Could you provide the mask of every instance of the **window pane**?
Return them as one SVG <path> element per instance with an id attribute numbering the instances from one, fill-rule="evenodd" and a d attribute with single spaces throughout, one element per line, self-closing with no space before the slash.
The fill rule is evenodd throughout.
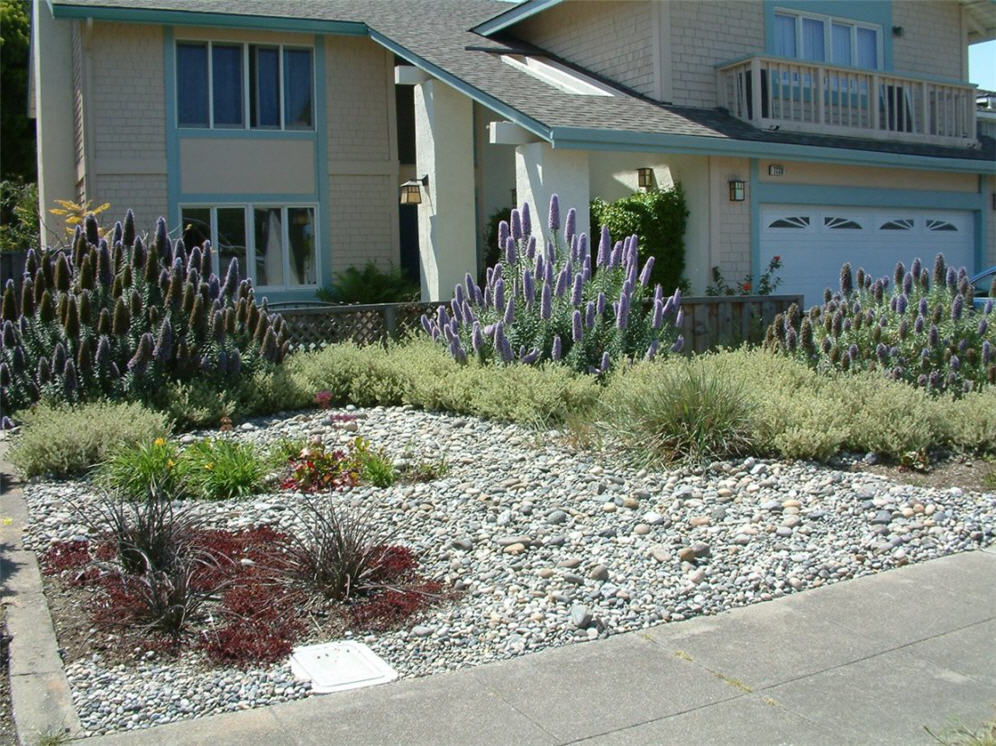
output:
<path id="1" fill-rule="evenodd" d="M 182 228 L 182 235 L 185 246 L 189 248 L 202 245 L 204 241 L 211 239 L 210 216 L 210 208 L 183 208 L 181 216 Z"/>
<path id="2" fill-rule="evenodd" d="M 288 227 L 290 246 L 290 268 L 291 276 L 288 285 L 316 285 L 316 269 L 314 216 L 312 208 L 288 208 Z"/>
<path id="3" fill-rule="evenodd" d="M 802 18 L 802 37 L 803 51 L 802 58 L 815 61 L 826 61 L 825 49 L 824 26 L 823 21 L 806 18 Z"/>
<path id="4" fill-rule="evenodd" d="M 851 49 L 851 26 L 837 23 L 832 23 L 832 62 L 839 65 L 852 66 Z"/>
<path id="5" fill-rule="evenodd" d="M 278 207 L 254 209 L 255 259 L 256 284 L 260 286 L 275 285 L 283 285 L 283 265 L 281 211 Z"/>
<path id="6" fill-rule="evenodd" d="M 285 88 L 284 92 L 285 110 L 285 127 L 292 128 L 310 128 L 312 124 L 312 67 L 310 50 L 284 50 L 284 74 Z"/>
<path id="7" fill-rule="evenodd" d="M 863 68 L 874 69 L 878 68 L 877 40 L 878 34 L 874 29 L 860 28 L 857 29 L 857 65 Z"/>
<path id="8" fill-rule="evenodd" d="M 794 58 L 797 56 L 796 37 L 796 18 L 792 16 L 779 15 L 775 15 L 775 54 L 779 56 L 790 57 Z"/>
<path id="9" fill-rule="evenodd" d="M 279 50 L 275 48 L 252 46 L 250 50 L 250 81 L 252 94 L 252 127 L 280 127 L 279 60 Z"/>
<path id="10" fill-rule="evenodd" d="M 242 93 L 243 89 L 242 74 L 242 46 L 225 46 L 215 44 L 212 48 L 213 104 L 214 125 L 243 126 L 243 112 Z"/>
<path id="11" fill-rule="evenodd" d="M 238 275 L 240 280 L 245 279 L 248 275 L 249 268 L 246 251 L 246 239 L 245 208 L 217 208 L 217 244 L 216 248 L 217 266 L 214 268 L 222 279 L 226 276 L 230 262 L 234 259 L 238 260 Z"/>
<path id="12" fill-rule="evenodd" d="M 207 48 L 205 44 L 177 44 L 177 100 L 178 122 L 180 126 L 208 126 L 208 89 L 207 66 Z"/>

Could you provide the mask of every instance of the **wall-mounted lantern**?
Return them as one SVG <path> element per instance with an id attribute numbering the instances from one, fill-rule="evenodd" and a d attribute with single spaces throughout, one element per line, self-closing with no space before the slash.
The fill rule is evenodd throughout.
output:
<path id="1" fill-rule="evenodd" d="M 401 186 L 400 205 L 416 205 L 421 204 L 421 188 L 428 186 L 428 174 L 419 179 L 411 180 L 404 182 Z"/>
<path id="2" fill-rule="evenodd" d="M 729 182 L 729 200 L 735 202 L 740 202 L 745 200 L 745 181 L 740 179 L 731 179 Z"/>

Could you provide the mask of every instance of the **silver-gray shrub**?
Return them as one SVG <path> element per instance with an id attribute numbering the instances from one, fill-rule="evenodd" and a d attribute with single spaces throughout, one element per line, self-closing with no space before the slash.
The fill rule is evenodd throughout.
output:
<path id="1" fill-rule="evenodd" d="M 447 347 L 454 358 L 462 363 L 471 357 L 485 363 L 536 365 L 552 361 L 582 372 L 603 373 L 621 359 L 652 358 L 681 350 L 684 339 L 678 332 L 682 319 L 680 290 L 666 296 L 660 285 L 649 287 L 654 257 L 640 266 L 637 235 L 614 242 L 604 226 L 594 253 L 585 233 L 575 233 L 576 211 L 571 209 L 562 228 L 558 195 L 551 196 L 548 239 L 531 232 L 527 205 L 512 211 L 510 223 L 500 222 L 498 234 L 501 261 L 487 270 L 483 289 L 468 272 L 464 282 L 456 286 L 450 303 L 439 307 L 436 314 L 422 316 L 422 327 L 434 340 Z"/>

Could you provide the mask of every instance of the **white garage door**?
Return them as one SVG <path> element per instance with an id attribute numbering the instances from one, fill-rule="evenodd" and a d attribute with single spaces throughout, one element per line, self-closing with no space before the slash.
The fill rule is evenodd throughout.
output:
<path id="1" fill-rule="evenodd" d="M 762 205 L 760 239 L 761 269 L 766 268 L 773 257 L 780 256 L 783 266 L 778 275 L 783 279 L 776 293 L 803 293 L 806 306 L 822 303 L 824 289 L 828 287 L 835 292 L 839 289 L 839 272 L 843 263 L 850 262 L 855 272 L 860 266 L 874 277 L 892 277 L 896 263 L 901 260 L 907 267 L 917 256 L 930 268 L 937 253 L 942 251 L 949 265 L 967 267 L 971 274 L 974 267 L 974 227 L 971 213 L 966 211 L 838 207 L 829 208 L 792 205 Z"/>

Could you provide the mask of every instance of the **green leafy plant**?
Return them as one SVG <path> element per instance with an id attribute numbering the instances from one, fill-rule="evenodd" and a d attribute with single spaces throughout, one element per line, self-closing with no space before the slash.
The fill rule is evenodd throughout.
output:
<path id="1" fill-rule="evenodd" d="M 512 207 L 504 207 L 498 209 L 489 216 L 483 235 L 484 256 L 482 258 L 481 273 L 478 279 L 479 284 L 483 284 L 487 267 L 492 267 L 501 260 L 502 250 L 499 244 L 499 227 L 502 222 L 509 224 L 511 220 Z"/>
<path id="2" fill-rule="evenodd" d="M 907 270 L 901 262 L 896 267 L 890 289 L 889 278 L 874 280 L 861 269 L 854 274 L 849 263 L 842 266 L 838 293 L 825 292 L 824 305 L 813 307 L 806 315 L 793 305 L 787 314 L 777 316 L 766 334 L 767 348 L 803 361 L 822 371 L 876 371 L 893 380 L 899 380 L 933 392 L 949 391 L 959 395 L 996 382 L 996 315 L 991 301 L 979 312 L 972 309 L 972 290 L 965 268 L 948 267 L 942 255 L 937 254 L 932 274 L 917 258 Z"/>
<path id="3" fill-rule="evenodd" d="M 359 480 L 357 462 L 341 450 L 329 450 L 321 443 L 311 443 L 302 448 L 297 454 L 289 459 L 289 474 L 281 484 L 282 489 L 311 493 L 330 491 L 356 485 Z"/>
<path id="4" fill-rule="evenodd" d="M 237 386 L 242 379 L 280 362 L 288 346 L 283 320 L 257 303 L 249 280 L 239 280 L 238 261 L 233 260 L 223 278 L 216 275 L 214 254 L 209 244 L 187 248 L 181 240 L 169 241 L 165 220 L 160 218 L 154 236 L 148 244 L 136 233 L 132 211 L 103 238 L 95 216 L 91 213 L 78 226 L 66 251 L 28 251 L 25 262 L 25 279 L 19 296 L 9 281 L 0 300 L 0 391 L 8 414 L 42 399 L 75 402 L 102 398 L 138 400 L 160 404 L 170 382 L 200 381 L 222 391 Z"/>
<path id="5" fill-rule="evenodd" d="M 265 464 L 252 445 L 225 438 L 207 438 L 187 446 L 181 454 L 181 466 L 187 482 L 195 493 L 206 499 L 217 500 L 245 497 L 256 493 L 261 489 L 266 472 Z"/>
<path id="6" fill-rule="evenodd" d="M 705 290 L 706 296 L 757 295 L 772 295 L 782 281 L 777 274 L 782 265 L 780 257 L 775 255 L 760 275 L 756 286 L 754 286 L 752 275 L 748 273 L 743 280 L 739 281 L 735 288 L 729 286 L 726 282 L 719 267 L 714 265 L 711 271 L 713 282 Z"/>
<path id="7" fill-rule="evenodd" d="M 417 301 L 421 293 L 419 285 L 407 277 L 400 268 L 392 266 L 384 270 L 373 262 L 368 262 L 363 268 L 349 267 L 335 276 L 335 281 L 331 290 L 321 288 L 317 293 L 318 298 L 326 302 L 368 304 L 379 303 Z"/>
<path id="8" fill-rule="evenodd" d="M 160 489 L 178 497 L 183 496 L 183 473 L 179 449 L 175 443 L 160 436 L 156 439 L 118 448 L 107 462 L 100 466 L 100 475 L 110 487 L 129 499 L 138 500 L 146 496 L 151 484 L 156 484 Z"/>
<path id="9" fill-rule="evenodd" d="M 95 465 L 105 462 L 122 449 L 133 448 L 151 439 L 169 437 L 170 424 L 165 415 L 148 409 L 137 403 L 94 402 L 75 406 L 64 405 L 40 404 L 23 413 L 23 424 L 13 443 L 9 454 L 11 461 L 25 478 L 44 475 L 63 477 L 81 475 Z"/>
<path id="10" fill-rule="evenodd" d="M 512 212 L 512 225 L 501 224 L 500 239 L 504 249 L 504 261 L 488 271 L 484 288 L 480 288 L 468 272 L 463 283 L 456 286 L 449 307 L 440 306 L 433 317 L 422 315 L 422 329 L 450 352 L 459 363 L 472 358 L 483 362 L 532 364 L 561 363 L 577 371 L 604 373 L 622 358 L 649 357 L 680 350 L 684 339 L 676 331 L 681 326 L 680 291 L 665 299 L 662 287 L 649 284 L 655 264 L 653 256 L 640 268 L 636 235 L 613 244 L 608 230 L 604 226 L 593 262 L 585 235 L 575 233 L 576 211 L 570 210 L 562 226 L 558 195 L 551 196 L 548 222 L 552 237 L 543 249 L 532 230 L 528 204 Z"/>
<path id="11" fill-rule="evenodd" d="M 643 252 L 656 259 L 649 283 L 662 285 L 666 289 L 684 287 L 685 249 L 683 239 L 689 214 L 683 190 L 680 184 L 675 184 L 672 189 L 654 190 L 634 194 L 609 203 L 597 198 L 590 204 L 591 226 L 606 226 L 612 235 L 621 236 L 637 235 Z"/>
<path id="12" fill-rule="evenodd" d="M 361 483 L 367 483 L 380 488 L 390 487 L 397 480 L 397 475 L 391 460 L 383 449 L 374 448 L 366 438 L 356 437 L 350 445 L 349 452 L 349 459 L 353 461 Z"/>
<path id="13" fill-rule="evenodd" d="M 32 182 L 27 183 L 5 180 L 0 182 L 0 251 L 22 251 L 39 246 L 40 241 L 39 210 L 37 184 Z"/>
<path id="14" fill-rule="evenodd" d="M 402 465 L 397 471 L 397 480 L 406 483 L 419 483 L 433 481 L 447 475 L 450 471 L 450 466 L 445 456 L 435 459 L 416 459 L 411 454 L 407 454 L 402 461 Z"/>

